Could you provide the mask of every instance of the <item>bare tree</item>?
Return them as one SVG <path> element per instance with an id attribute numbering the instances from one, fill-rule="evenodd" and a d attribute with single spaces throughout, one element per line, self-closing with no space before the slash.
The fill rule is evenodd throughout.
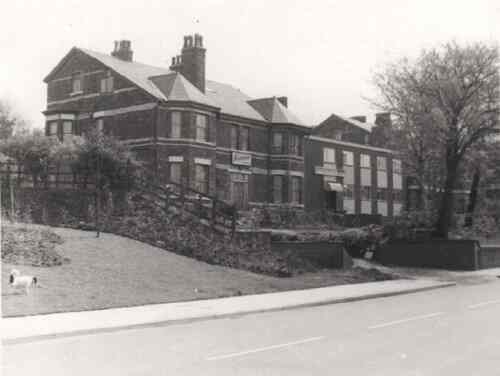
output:
<path id="1" fill-rule="evenodd" d="M 490 46 L 480 43 L 463 46 L 451 41 L 440 48 L 422 52 L 419 58 L 414 61 L 404 59 L 388 66 L 374 76 L 374 84 L 379 93 L 379 98 L 373 102 L 381 109 L 392 112 L 396 119 L 396 124 L 405 142 L 400 143 L 409 174 L 414 174 L 424 189 L 426 184 L 434 185 L 439 193 L 438 214 L 436 224 L 436 235 L 447 238 L 453 207 L 453 190 L 459 178 L 459 169 L 464 158 L 477 143 L 493 132 L 498 125 L 500 110 L 500 92 L 499 55 L 498 46 Z"/>

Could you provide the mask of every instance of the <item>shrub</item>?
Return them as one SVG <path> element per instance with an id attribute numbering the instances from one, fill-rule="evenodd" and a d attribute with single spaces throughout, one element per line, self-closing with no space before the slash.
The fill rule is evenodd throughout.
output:
<path id="1" fill-rule="evenodd" d="M 360 228 L 354 228 L 343 231 L 338 234 L 337 239 L 343 242 L 346 250 L 351 257 L 363 257 L 366 252 L 371 251 L 375 251 L 385 244 L 388 239 L 383 227 L 378 225 L 370 225 Z"/>

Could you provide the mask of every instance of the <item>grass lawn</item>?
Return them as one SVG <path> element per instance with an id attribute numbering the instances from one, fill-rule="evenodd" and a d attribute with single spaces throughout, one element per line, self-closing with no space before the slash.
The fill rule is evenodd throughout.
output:
<path id="1" fill-rule="evenodd" d="M 100 238 L 95 238 L 95 233 L 61 228 L 52 228 L 54 232 L 64 239 L 63 243 L 56 246 L 55 251 L 64 258 L 69 259 L 69 263 L 50 267 L 36 267 L 2 262 L 2 313 L 4 317 L 60 312 L 88 310 L 222 297 L 318 287 L 332 285 L 373 281 L 381 276 L 376 273 L 356 268 L 347 270 L 325 270 L 313 273 L 307 273 L 288 278 L 276 278 L 215 265 L 211 265 L 169 252 L 141 242 L 110 234 L 101 234 Z M 12 267 L 18 269 L 23 273 L 37 276 L 41 287 L 34 290 L 28 295 L 10 288 L 8 281 L 9 274 Z M 39 228 L 44 226 L 33 226 Z"/>

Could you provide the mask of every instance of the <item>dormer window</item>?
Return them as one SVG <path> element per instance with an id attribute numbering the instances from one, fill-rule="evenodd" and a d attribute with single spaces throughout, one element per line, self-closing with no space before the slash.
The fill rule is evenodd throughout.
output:
<path id="1" fill-rule="evenodd" d="M 108 93 L 113 92 L 114 88 L 113 89 L 114 84 L 113 77 L 111 73 L 111 71 L 107 71 L 106 75 L 107 76 L 101 79 L 100 87 L 100 91 L 103 93 Z"/>
<path id="2" fill-rule="evenodd" d="M 80 72 L 78 72 L 73 75 L 72 84 L 72 93 L 80 93 L 83 91 L 82 88 L 82 73 Z"/>

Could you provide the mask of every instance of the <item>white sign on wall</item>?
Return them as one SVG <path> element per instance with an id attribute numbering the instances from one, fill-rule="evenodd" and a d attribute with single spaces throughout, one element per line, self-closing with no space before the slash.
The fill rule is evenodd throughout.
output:
<path id="1" fill-rule="evenodd" d="M 251 166 L 252 161 L 251 156 L 250 154 L 245 153 L 233 152 L 232 155 L 232 164 L 236 165 Z"/>

